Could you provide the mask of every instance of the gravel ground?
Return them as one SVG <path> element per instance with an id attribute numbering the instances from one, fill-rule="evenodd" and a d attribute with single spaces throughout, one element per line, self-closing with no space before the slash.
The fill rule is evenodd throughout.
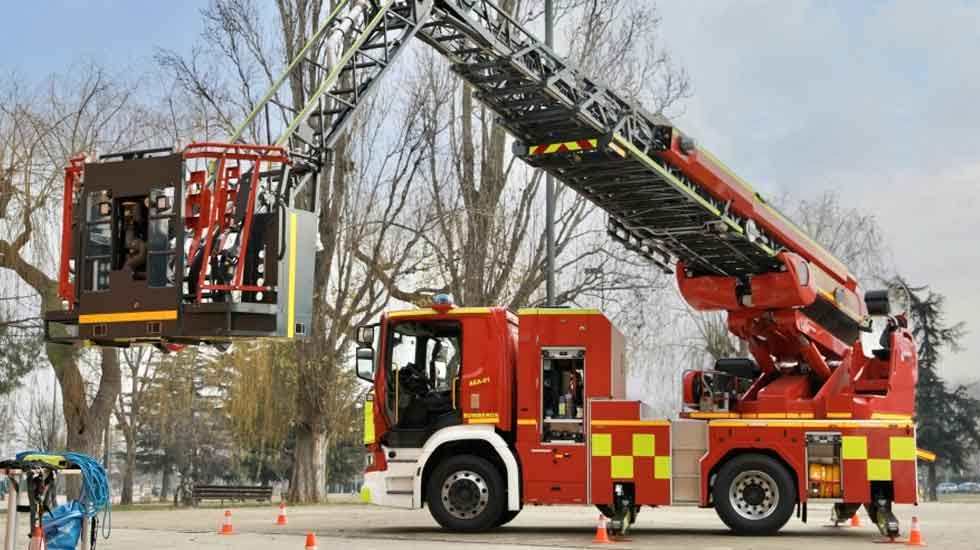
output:
<path id="1" fill-rule="evenodd" d="M 112 517 L 112 537 L 98 543 L 99 550 L 128 549 L 175 549 L 303 550 L 306 532 L 316 532 L 319 550 L 334 548 L 357 549 L 391 548 L 406 549 L 479 548 L 485 550 L 523 548 L 578 548 L 591 546 L 597 512 L 587 507 L 528 507 L 510 525 L 488 533 L 465 535 L 441 531 L 425 510 L 405 511 L 345 503 L 289 508 L 287 526 L 275 526 L 276 506 L 232 508 L 235 536 L 217 536 L 223 517 L 222 509 L 117 511 Z M 804 548 L 808 550 L 870 548 L 878 533 L 865 519 L 863 528 L 828 528 L 829 505 L 810 506 L 810 523 L 804 524 L 794 517 L 777 537 L 741 537 L 730 534 L 712 511 L 680 507 L 643 510 L 629 540 L 615 544 L 619 548 L 663 548 L 695 550 Z M 926 543 L 937 549 L 977 549 L 980 538 L 980 503 L 931 503 L 918 506 L 897 506 L 896 513 L 903 522 L 903 534 L 912 515 L 919 515 Z"/>

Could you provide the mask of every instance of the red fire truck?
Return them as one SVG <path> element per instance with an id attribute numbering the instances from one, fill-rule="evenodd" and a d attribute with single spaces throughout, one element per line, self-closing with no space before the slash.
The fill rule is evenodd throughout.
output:
<path id="1" fill-rule="evenodd" d="M 622 531 L 632 524 L 640 507 L 683 503 L 715 508 L 722 520 L 738 533 L 775 533 L 795 512 L 805 521 L 808 501 L 832 498 L 835 521 L 850 518 L 863 503 L 885 534 L 897 534 L 898 525 L 890 510 L 891 503 L 917 502 L 915 428 L 910 416 L 916 370 L 914 345 L 906 328 L 897 325 L 871 359 L 856 342 L 849 356 L 854 363 L 837 367 L 825 384 L 815 385 L 813 373 L 801 372 L 799 366 L 780 368 L 778 377 L 768 378 L 748 359 L 721 360 L 712 371 L 687 372 L 684 377 L 684 412 L 675 420 L 651 417 L 642 401 L 627 399 L 624 337 L 599 310 L 527 309 L 514 314 L 502 308 L 455 307 L 445 301 L 426 309 L 389 312 L 379 324 L 359 330 L 358 375 L 374 383 L 374 397 L 365 408 L 365 443 L 369 452 L 362 497 L 373 504 L 407 508 L 426 506 L 442 526 L 458 530 L 483 530 L 507 523 L 527 504 L 596 504 Z"/>
<path id="2" fill-rule="evenodd" d="M 58 293 L 65 308 L 45 313 L 46 337 L 53 342 L 102 346 L 228 344 L 240 339 L 306 337 L 313 326 L 311 303 L 319 185 L 337 140 L 414 37 L 441 54 L 512 138 L 513 155 L 557 178 L 608 215 L 608 235 L 661 269 L 675 273 L 682 296 L 697 310 L 726 312 L 730 331 L 746 343 L 750 357 L 721 359 L 711 369 L 683 373 L 684 403 L 678 419 L 653 419 L 641 400 L 627 399 L 623 335 L 598 311 L 456 307 L 442 299 L 428 309 L 388 313 L 377 325 L 358 329 L 357 370 L 375 389 L 364 420 L 368 457 L 364 497 L 375 504 L 429 508 L 442 526 L 477 531 L 509 522 L 526 504 L 595 504 L 622 529 L 628 528 L 640 507 L 684 503 L 715 507 L 724 522 L 740 533 L 773 533 L 795 512 L 805 521 L 808 501 L 833 498 L 836 519 L 848 518 L 863 504 L 883 534 L 899 531 L 891 504 L 916 502 L 915 392 L 917 351 L 903 316 L 891 314 L 888 292 L 862 293 L 854 274 L 664 116 L 653 114 L 580 71 L 532 35 L 492 0 L 336 0 L 329 16 L 226 143 L 197 143 L 178 151 L 169 148 L 76 157 L 66 170 Z M 870 330 L 872 314 L 883 321 L 881 342 L 866 350 L 859 335 Z M 270 136 L 264 144 L 240 144 L 244 134 Z"/>

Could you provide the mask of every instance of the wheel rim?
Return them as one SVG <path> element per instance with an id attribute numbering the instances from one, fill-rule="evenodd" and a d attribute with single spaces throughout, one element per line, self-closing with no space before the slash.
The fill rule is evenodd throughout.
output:
<path id="1" fill-rule="evenodd" d="M 449 514 L 458 519 L 471 519 L 477 517 L 486 509 L 489 499 L 489 493 L 488 486 L 483 477 L 473 471 L 462 470 L 453 473 L 444 480 L 441 490 L 441 499 L 446 510 Z"/>
<path id="2" fill-rule="evenodd" d="M 780 496 L 777 484 L 769 474 L 758 470 L 740 472 L 731 483 L 729 492 L 730 502 L 734 511 L 747 520 L 760 520 L 768 517 L 774 512 L 778 505 Z"/>

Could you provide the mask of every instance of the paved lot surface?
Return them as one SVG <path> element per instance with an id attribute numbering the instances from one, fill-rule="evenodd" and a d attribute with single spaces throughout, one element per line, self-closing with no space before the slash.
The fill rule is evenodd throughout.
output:
<path id="1" fill-rule="evenodd" d="M 590 548 L 597 514 L 593 509 L 581 507 L 551 507 L 527 508 L 510 524 L 493 532 L 473 535 L 463 535 L 441 531 L 426 511 L 392 510 L 353 504 L 335 504 L 326 506 L 289 508 L 287 526 L 275 526 L 276 506 L 232 509 L 236 536 L 220 536 L 215 534 L 222 521 L 222 510 L 211 508 L 193 510 L 117 511 L 112 518 L 112 538 L 98 543 L 99 550 L 130 549 L 175 549 L 303 550 L 306 531 L 317 533 L 319 549 L 423 549 L 476 548 L 483 550 L 526 548 Z M 818 505 L 810 507 L 810 521 L 807 525 L 794 518 L 776 537 L 740 537 L 729 534 L 712 511 L 687 508 L 643 509 L 629 542 L 616 543 L 615 548 L 664 548 L 689 550 L 766 549 L 834 550 L 884 548 L 872 543 L 878 533 L 863 517 L 865 528 L 825 528 L 830 507 Z M 929 503 L 918 507 L 900 506 L 897 511 L 905 530 L 912 515 L 917 514 L 922 522 L 925 541 L 933 548 L 952 549 L 975 549 L 980 547 L 980 503 Z"/>

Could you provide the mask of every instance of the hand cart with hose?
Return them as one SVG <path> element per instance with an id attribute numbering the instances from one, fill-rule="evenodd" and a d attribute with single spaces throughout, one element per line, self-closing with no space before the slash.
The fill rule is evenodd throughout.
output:
<path id="1" fill-rule="evenodd" d="M 29 514 L 29 550 L 76 550 L 80 544 L 83 550 L 95 549 L 99 522 L 97 516 L 103 510 L 103 534 L 107 539 L 109 532 L 109 483 L 105 468 L 95 459 L 80 453 L 47 453 L 27 451 L 18 454 L 14 459 L 0 461 L 0 473 L 7 481 L 7 518 L 3 550 L 14 550 L 17 537 L 17 512 Z M 81 493 L 79 498 L 58 506 L 56 500 L 56 481 L 59 476 L 81 475 Z M 20 504 L 20 493 L 26 494 L 27 504 Z"/>

